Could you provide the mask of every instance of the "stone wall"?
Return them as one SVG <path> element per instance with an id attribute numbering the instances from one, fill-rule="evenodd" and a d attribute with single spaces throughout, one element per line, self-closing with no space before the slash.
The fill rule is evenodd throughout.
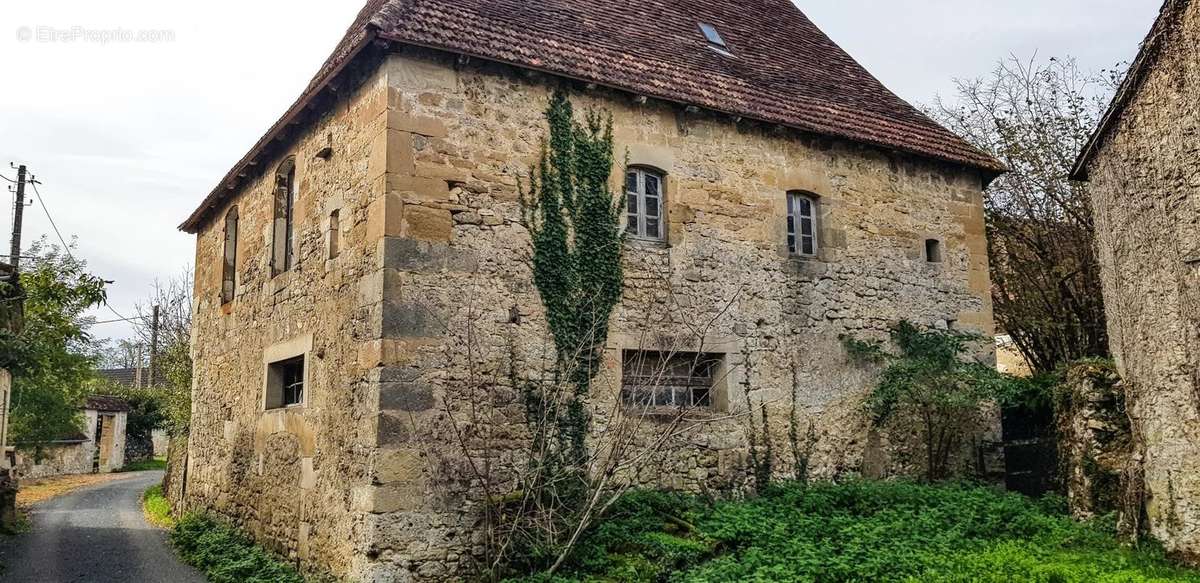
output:
<path id="1" fill-rule="evenodd" d="M 750 480 L 747 408 L 767 406 L 777 477 L 790 477 L 789 427 L 793 408 L 803 436 L 810 423 L 817 438 L 809 461 L 811 475 L 820 478 L 864 474 L 879 478 L 909 474 L 923 466 L 910 429 L 873 431 L 859 404 L 874 375 L 849 363 L 837 337 L 843 334 L 880 338 L 898 320 L 991 333 L 992 323 L 980 177 L 976 172 L 659 103 L 639 103 L 621 92 L 576 87 L 572 97 L 577 109 L 604 108 L 612 113 L 618 157 L 666 174 L 667 242 L 627 244 L 625 295 L 612 320 L 607 362 L 591 400 L 598 433 L 617 415 L 622 350 L 694 351 L 721 355 L 723 375 L 715 409 L 685 438 L 671 445 L 654 471 L 635 477 L 641 483 L 689 489 L 742 489 Z M 548 340 L 542 307 L 532 283 L 529 236 L 522 224 L 517 185 L 539 154 L 549 93 L 562 82 L 497 65 L 458 62 L 450 55 L 407 49 L 389 58 L 382 71 L 388 90 L 387 188 L 371 218 L 382 226 L 383 304 L 378 452 L 370 469 L 370 482 L 355 490 L 369 535 L 368 562 L 357 574 L 364 581 L 441 581 L 467 570 L 480 545 L 478 480 L 457 441 L 458 431 L 485 408 L 495 442 L 520 444 L 522 408 L 506 378 L 509 370 L 532 375 L 544 364 Z M 796 259 L 787 255 L 785 192 L 806 190 L 820 196 L 819 257 Z M 944 262 L 926 262 L 923 245 L 931 237 L 944 243 Z M 964 455 L 960 469 L 974 472 L 976 456 Z M 504 458 L 501 451 L 477 452 L 480 461 Z M 994 418 L 979 440 L 996 439 Z M 623 168 L 616 168 L 612 184 L 623 184 Z"/>
<path id="2" fill-rule="evenodd" d="M 450 55 L 408 48 L 390 56 L 359 88 L 340 90 L 337 102 L 291 146 L 298 177 L 297 268 L 272 278 L 270 264 L 275 171 L 284 156 L 259 160 L 261 171 L 202 227 L 197 239 L 193 347 L 195 370 L 186 478 L 173 485 L 189 508 L 204 508 L 234 519 L 263 544 L 307 568 L 364 581 L 445 581 L 471 570 L 481 545 L 479 480 L 470 462 L 511 459 L 523 442 L 523 407 L 507 378 L 536 375 L 544 366 L 549 337 L 530 269 L 531 246 L 518 203 L 518 183 L 538 156 L 548 95 L 562 82 L 496 65 L 458 61 Z M 849 364 L 838 340 L 840 334 L 881 337 L 898 320 L 991 333 L 992 326 L 980 175 L 973 171 L 657 103 L 640 103 L 616 91 L 576 89 L 576 108 L 601 107 L 613 112 L 618 157 L 666 173 L 667 242 L 627 244 L 625 297 L 614 315 L 605 365 L 592 400 L 597 434 L 618 421 L 622 350 L 697 351 L 720 356 L 722 373 L 716 403 L 687 434 L 665 447 L 653 471 L 624 478 L 681 489 L 742 490 L 750 481 L 747 409 L 767 409 L 778 477 L 790 477 L 789 419 L 817 437 L 809 460 L 813 477 L 907 475 L 924 464 L 910 431 L 873 431 L 860 408 L 874 373 Z M 820 196 L 819 257 L 801 260 L 786 252 L 786 191 L 806 190 Z M 308 359 L 304 402 L 298 407 L 267 410 L 264 398 L 268 361 L 300 354 Z M 223 218 L 234 203 L 240 218 L 235 300 L 221 305 Z M 462 426 L 483 420 L 493 442 L 466 455 L 457 437 Z M 329 215 L 339 210 L 341 253 L 329 260 Z M 942 241 L 944 261 L 930 264 L 923 255 L 927 238 Z M 974 471 L 975 451 L 965 451 L 959 466 Z M 977 439 L 996 439 L 994 422 Z"/>
<path id="3" fill-rule="evenodd" d="M 55 476 L 91 473 L 93 468 L 94 443 L 89 442 L 55 443 L 42 445 L 38 448 L 19 448 L 17 452 L 15 472 L 17 477 L 24 480 L 36 479 Z"/>
<path id="4" fill-rule="evenodd" d="M 1173 552 L 1194 560 L 1200 556 L 1200 160 L 1195 153 L 1200 150 L 1200 64 L 1196 48 L 1200 43 L 1200 3 L 1192 2 L 1168 25 L 1169 35 L 1113 130 L 1109 132 L 1088 169 L 1097 232 L 1111 347 L 1127 390 L 1135 440 L 1145 449 L 1135 452 L 1134 462 L 1144 473 L 1149 531 Z"/>
<path id="5" fill-rule="evenodd" d="M 192 349 L 195 366 L 186 478 L 171 487 L 185 493 L 183 504 L 227 516 L 267 547 L 311 570 L 347 575 L 366 554 L 361 514 L 352 504 L 351 490 L 368 482 L 366 471 L 372 464 L 377 404 L 377 350 L 381 324 L 382 278 L 379 262 L 379 236 L 370 233 L 369 210 L 383 186 L 387 90 L 379 73 L 354 87 L 345 87 L 314 125 L 296 129 L 297 141 L 283 154 L 259 160 L 260 176 L 250 176 L 232 201 L 214 212 L 197 237 Z M 276 172 L 286 156 L 294 156 L 296 168 L 295 267 L 274 277 L 271 265 Z M 267 363 L 294 355 L 306 357 L 304 397 L 300 406 L 266 409 Z M 221 295 L 225 215 L 237 204 L 239 229 L 234 300 L 223 305 Z M 332 212 L 339 212 L 338 253 L 332 258 L 329 250 Z"/>

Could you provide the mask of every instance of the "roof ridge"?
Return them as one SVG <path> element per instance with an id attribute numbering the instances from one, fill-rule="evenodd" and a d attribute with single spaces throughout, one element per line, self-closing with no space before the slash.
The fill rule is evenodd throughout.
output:
<path id="1" fill-rule="evenodd" d="M 246 168 L 325 87 L 374 38 L 475 57 L 669 101 L 684 104 L 976 169 L 989 178 L 1006 170 L 993 156 L 970 144 L 891 91 L 816 26 L 799 8 L 787 0 L 756 0 L 751 7 L 733 0 L 369 0 L 298 100 L 216 187 L 180 228 L 193 232 L 237 185 Z M 700 20 L 717 27 L 731 49 L 731 57 L 708 50 L 699 28 Z"/>

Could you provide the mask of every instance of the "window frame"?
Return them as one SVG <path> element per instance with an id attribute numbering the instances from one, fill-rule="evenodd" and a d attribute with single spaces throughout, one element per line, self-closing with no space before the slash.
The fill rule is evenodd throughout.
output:
<path id="1" fill-rule="evenodd" d="M 274 205 L 272 251 L 271 257 L 272 273 L 276 276 L 292 270 L 295 266 L 295 207 L 297 196 L 295 157 L 289 157 L 282 162 L 276 172 L 276 183 L 274 191 Z"/>
<path id="2" fill-rule="evenodd" d="M 813 193 L 805 191 L 793 190 L 786 193 L 787 206 L 786 221 L 787 243 L 789 256 L 803 258 L 817 258 L 820 251 L 820 197 Z M 810 210 L 807 215 L 799 214 L 801 200 L 807 202 Z M 809 221 L 811 235 L 803 235 L 803 221 Z M 803 245 L 806 238 L 811 240 L 811 248 L 810 252 L 805 252 Z"/>
<path id="3" fill-rule="evenodd" d="M 304 407 L 308 386 L 308 361 L 306 353 L 267 363 L 267 383 L 264 409 L 268 411 L 300 407 Z"/>
<path id="4" fill-rule="evenodd" d="M 667 239 L 665 210 L 666 186 L 666 173 L 652 167 L 631 165 L 626 169 L 625 174 L 623 212 L 626 222 L 624 233 L 629 237 L 644 241 L 665 242 Z M 657 192 L 651 197 L 646 190 L 647 177 L 653 177 L 657 182 Z M 656 198 L 656 216 L 650 216 L 648 212 L 647 198 Z M 652 219 L 657 220 L 657 235 L 648 235 L 648 224 Z M 630 196 L 636 199 L 637 211 L 630 213 Z M 629 187 L 631 177 L 635 177 L 635 190 L 631 191 Z"/>
<path id="5" fill-rule="evenodd" d="M 924 242 L 924 256 L 926 263 L 935 265 L 943 263 L 945 259 L 945 250 L 943 242 L 937 238 L 926 238 Z"/>
<path id="6" fill-rule="evenodd" d="M 220 293 L 222 306 L 235 300 L 236 292 L 237 259 L 240 219 L 236 204 L 226 213 L 224 225 L 224 242 L 222 272 L 222 286 Z"/>
<path id="7" fill-rule="evenodd" d="M 705 412 L 717 411 L 720 401 L 718 392 L 723 385 L 721 377 L 723 373 L 725 354 L 711 353 L 628 349 L 621 352 L 621 390 L 619 396 L 621 406 L 626 409 L 651 411 L 682 410 Z M 688 367 L 689 372 L 685 375 L 673 375 L 674 368 L 681 365 Z M 643 374 L 647 364 L 652 374 Z M 680 400 L 680 395 L 686 395 L 686 402 Z"/>

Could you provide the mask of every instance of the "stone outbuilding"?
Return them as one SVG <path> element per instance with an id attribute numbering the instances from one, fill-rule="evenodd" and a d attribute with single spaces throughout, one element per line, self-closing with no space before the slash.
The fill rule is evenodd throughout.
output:
<path id="1" fill-rule="evenodd" d="M 1195 562 L 1200 560 L 1200 155 L 1200 1 L 1167 0 L 1101 124 L 1081 154 L 1073 178 L 1088 181 L 1096 229 L 1111 350 L 1124 383 L 1135 446 L 1131 494 L 1135 513 L 1144 511 L 1150 533 L 1174 553 Z"/>
<path id="2" fill-rule="evenodd" d="M 296 103 L 227 174 L 180 227 L 196 236 L 193 338 L 193 409 L 181 503 L 230 517 L 266 545 L 308 568 L 362 581 L 448 581 L 471 571 L 480 549 L 480 493 L 456 434 L 476 404 L 493 412 L 497 433 L 519 448 L 523 412 L 509 375 L 535 374 L 547 336 L 546 317 L 531 275 L 529 233 L 523 223 L 518 188 L 539 156 L 550 94 L 566 89 L 578 110 L 610 111 L 618 161 L 610 182 L 622 195 L 626 226 L 624 295 L 613 316 L 601 379 L 612 390 L 594 395 L 597 428 L 627 414 L 640 395 L 666 407 L 691 407 L 703 426 L 639 481 L 678 489 L 739 490 L 751 481 L 747 410 L 769 409 L 773 442 L 786 445 L 790 423 L 812 427 L 810 471 L 814 477 L 905 475 L 921 465 L 920 450 L 903 446 L 908 434 L 873 429 L 860 404 L 874 376 L 849 362 L 838 336 L 882 337 L 901 318 L 936 327 L 993 333 L 982 192 L 1004 168 L 889 92 L 787 0 L 371 0 Z M 647 360 L 672 372 L 669 384 L 642 389 Z M 799 465 L 781 444 L 776 467 L 782 477 Z M 970 451 L 959 468 L 975 472 L 978 451 Z M 998 439 L 993 422 L 977 443 Z M 481 370 L 491 385 L 475 393 Z"/>
<path id="3" fill-rule="evenodd" d="M 107 473 L 121 469 L 124 465 L 125 434 L 129 405 L 122 399 L 110 396 L 88 396 L 82 409 L 83 419 L 83 429 L 50 442 L 35 444 L 18 444 L 16 452 L 16 475 L 22 479 L 33 479 L 53 476 L 92 473 Z"/>

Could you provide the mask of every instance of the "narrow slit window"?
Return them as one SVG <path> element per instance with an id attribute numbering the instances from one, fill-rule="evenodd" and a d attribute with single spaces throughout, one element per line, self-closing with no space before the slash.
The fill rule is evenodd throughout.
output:
<path id="1" fill-rule="evenodd" d="M 626 208 L 627 224 L 626 228 L 628 235 L 639 238 L 653 240 L 664 240 L 663 205 L 663 176 L 653 171 L 634 167 L 627 172 L 626 181 Z"/>
<path id="2" fill-rule="evenodd" d="M 787 196 L 787 228 L 788 248 L 791 255 L 804 256 L 816 256 L 818 247 L 817 226 L 818 208 L 818 201 L 815 196 L 801 192 L 790 192 Z"/>
<path id="3" fill-rule="evenodd" d="M 927 239 L 925 242 L 925 255 L 927 262 L 934 263 L 941 263 L 943 260 L 942 244 L 940 240 L 936 239 Z"/>
<path id="4" fill-rule="evenodd" d="M 296 172 L 294 159 L 290 158 L 281 164 L 276 174 L 276 180 L 273 233 L 272 273 L 277 275 L 290 270 L 294 264 L 294 227 L 295 219 L 294 215 L 296 198 Z"/>
<path id="5" fill-rule="evenodd" d="M 340 252 L 340 210 L 334 210 L 331 212 L 329 222 L 328 245 L 328 259 L 336 259 Z"/>
<path id="6" fill-rule="evenodd" d="M 235 298 L 236 286 L 236 272 L 238 237 L 238 226 L 239 222 L 237 206 L 235 206 L 227 213 L 225 221 L 225 235 L 223 259 L 221 299 L 223 304 L 231 302 Z"/>

